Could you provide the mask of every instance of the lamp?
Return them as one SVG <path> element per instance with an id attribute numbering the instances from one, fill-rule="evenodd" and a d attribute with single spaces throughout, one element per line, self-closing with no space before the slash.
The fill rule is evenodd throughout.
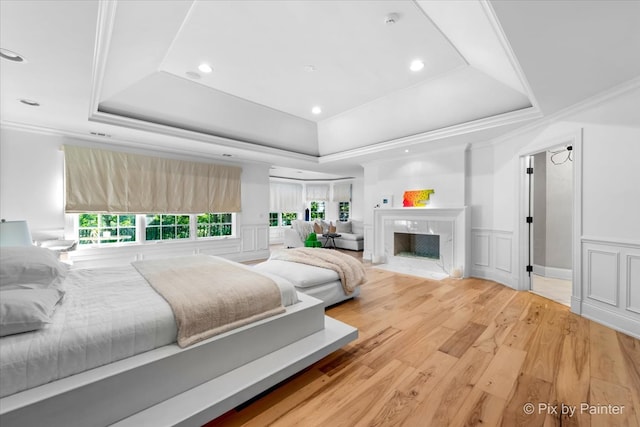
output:
<path id="1" fill-rule="evenodd" d="M 26 220 L 14 221 L 7 221 L 3 219 L 0 223 L 0 247 L 17 246 L 32 246 L 32 240 L 28 225 Z"/>

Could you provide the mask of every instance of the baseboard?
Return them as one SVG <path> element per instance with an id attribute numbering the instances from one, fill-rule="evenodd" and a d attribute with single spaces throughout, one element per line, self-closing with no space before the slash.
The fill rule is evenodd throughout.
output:
<path id="1" fill-rule="evenodd" d="M 571 281 L 573 274 L 572 269 L 568 269 L 552 267 L 537 265 L 534 264 L 533 269 L 533 273 L 543 277 L 552 278 Z"/>
<path id="2" fill-rule="evenodd" d="M 579 298 L 572 295 L 571 298 L 571 312 L 580 315 L 582 314 L 582 300 Z"/>
<path id="3" fill-rule="evenodd" d="M 638 321 L 603 308 L 593 305 L 587 301 L 582 301 L 582 316 L 596 322 L 636 338 L 640 340 L 640 322 Z"/>
<path id="4" fill-rule="evenodd" d="M 517 278 L 514 277 L 507 274 L 503 274 L 493 271 L 486 270 L 477 268 L 472 268 L 469 276 L 464 277 L 475 277 L 484 279 L 494 281 L 501 284 L 511 288 L 515 290 L 520 290 L 517 285 Z"/>

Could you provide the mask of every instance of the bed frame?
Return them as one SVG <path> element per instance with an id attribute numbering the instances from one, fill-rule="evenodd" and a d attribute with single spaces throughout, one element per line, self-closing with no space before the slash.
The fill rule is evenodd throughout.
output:
<path id="1" fill-rule="evenodd" d="M 266 390 L 357 338 L 357 329 L 324 315 L 324 303 L 315 298 L 300 293 L 300 302 L 286 308 L 285 313 L 249 324 L 183 349 L 175 345 L 166 346 L 21 392 L 0 399 L 0 417 L 3 427 L 34 425 L 61 426 L 159 426 L 167 425 L 200 426 Z"/>

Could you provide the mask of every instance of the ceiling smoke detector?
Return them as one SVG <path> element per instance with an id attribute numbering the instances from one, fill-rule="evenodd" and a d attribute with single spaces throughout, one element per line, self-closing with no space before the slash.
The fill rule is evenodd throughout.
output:
<path id="1" fill-rule="evenodd" d="M 391 13 L 386 16 L 385 15 L 384 23 L 388 25 L 392 25 L 396 23 L 398 21 L 399 17 L 400 16 L 396 13 Z"/>

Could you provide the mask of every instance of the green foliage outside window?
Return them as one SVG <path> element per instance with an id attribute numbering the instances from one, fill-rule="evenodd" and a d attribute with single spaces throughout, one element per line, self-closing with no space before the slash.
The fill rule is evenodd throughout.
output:
<path id="1" fill-rule="evenodd" d="M 279 222 L 278 219 L 278 213 L 276 212 L 270 212 L 269 215 L 269 226 L 272 227 L 277 227 Z"/>
<path id="2" fill-rule="evenodd" d="M 189 215 L 157 214 L 146 214 L 145 239 L 148 241 L 167 240 L 180 239 L 185 239 L 190 237 L 190 220 Z"/>
<path id="3" fill-rule="evenodd" d="M 339 221 L 348 221 L 349 218 L 350 204 L 349 202 L 339 202 Z"/>
<path id="4" fill-rule="evenodd" d="M 323 201 L 312 201 L 310 207 L 310 218 L 311 220 L 320 219 L 325 219 L 325 202 Z"/>
<path id="5" fill-rule="evenodd" d="M 285 226 L 290 226 L 292 221 L 297 219 L 298 214 L 296 213 L 298 212 L 284 212 L 280 215 L 282 215 L 282 225 Z"/>
<path id="6" fill-rule="evenodd" d="M 206 237 L 229 236 L 233 235 L 233 215 L 230 213 L 205 213 L 197 216 L 197 237 Z"/>
<path id="7" fill-rule="evenodd" d="M 132 242 L 136 241 L 136 215 L 131 215 L 85 213 L 78 215 L 79 244 L 105 244 L 121 242 Z"/>

